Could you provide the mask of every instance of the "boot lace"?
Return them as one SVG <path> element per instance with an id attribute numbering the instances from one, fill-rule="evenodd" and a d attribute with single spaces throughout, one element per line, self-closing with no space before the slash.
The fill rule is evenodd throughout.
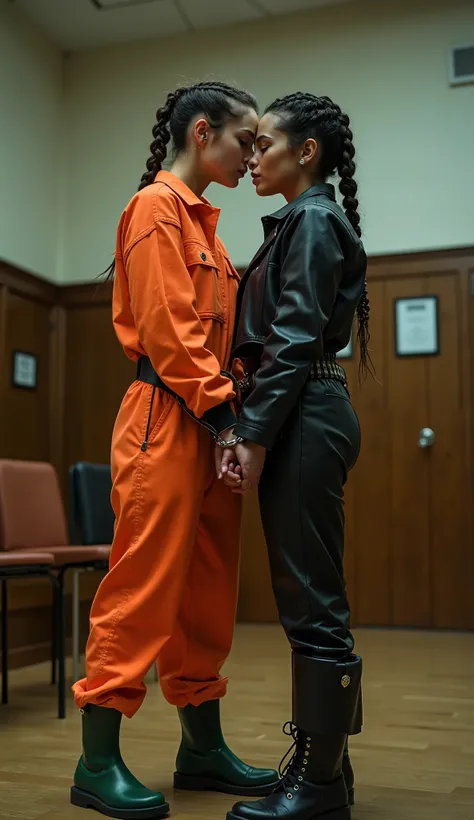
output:
<path id="1" fill-rule="evenodd" d="M 288 736 L 293 738 L 293 743 L 282 759 L 279 765 L 279 771 L 280 781 L 277 788 L 284 788 L 287 799 L 292 799 L 295 792 L 299 791 L 300 787 L 303 782 L 311 746 L 311 737 L 305 737 L 303 732 L 294 724 L 290 720 L 283 727 L 283 732 Z"/>

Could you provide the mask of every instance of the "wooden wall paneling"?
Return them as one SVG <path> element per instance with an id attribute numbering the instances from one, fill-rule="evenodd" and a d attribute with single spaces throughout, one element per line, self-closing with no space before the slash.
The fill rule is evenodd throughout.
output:
<path id="1" fill-rule="evenodd" d="M 357 554 L 356 531 L 356 518 L 357 514 L 356 503 L 356 485 L 357 479 L 356 470 L 352 470 L 349 475 L 344 490 L 345 531 L 344 570 L 348 597 L 352 613 L 352 619 L 356 623 L 358 615 L 358 602 L 356 580 L 356 564 Z M 357 402 L 358 386 L 358 353 L 356 343 L 356 329 L 354 326 L 352 342 L 353 353 L 350 359 L 339 360 L 346 372 L 349 391 L 354 402 Z"/>
<path id="2" fill-rule="evenodd" d="M 470 539 L 471 526 L 469 521 L 472 499 L 469 489 L 469 453 L 465 421 L 470 401 L 470 383 L 465 378 L 466 369 L 464 362 L 469 359 L 468 329 L 463 320 L 463 305 L 468 301 L 467 280 L 457 270 L 428 277 L 424 283 L 425 293 L 439 295 L 440 315 L 440 355 L 426 360 L 429 383 L 429 425 L 435 431 L 436 441 L 426 454 L 430 461 L 430 539 L 432 610 L 432 626 L 444 628 L 474 628 L 474 599 L 471 591 L 474 578 L 474 553 Z"/>
<path id="3" fill-rule="evenodd" d="M 392 452 L 391 463 L 392 498 L 392 515 L 390 526 L 393 541 L 392 562 L 392 581 L 393 621 L 394 625 L 429 626 L 431 618 L 430 581 L 429 461 L 429 454 L 418 447 L 419 431 L 429 424 L 426 357 L 396 358 L 394 351 L 394 300 L 398 297 L 419 296 L 423 286 L 420 277 L 405 278 L 386 281 L 387 324 L 390 329 L 391 350 L 388 354 L 387 397 L 391 421 Z"/>
<path id="4" fill-rule="evenodd" d="M 126 358 L 115 336 L 112 325 L 110 304 L 93 301 L 68 307 L 66 337 L 65 410 L 64 462 L 65 468 L 80 460 L 109 464 L 111 435 L 116 415 L 125 392 L 135 377 L 135 365 Z"/>
<path id="5" fill-rule="evenodd" d="M 66 477 L 63 460 L 64 454 L 64 436 L 65 432 L 64 421 L 65 377 L 67 364 L 66 359 L 66 310 L 60 305 L 56 305 L 51 309 L 50 322 L 51 320 L 50 352 L 51 380 L 49 402 L 49 410 L 50 460 L 59 475 L 64 495 L 66 485 Z"/>
<path id="6" fill-rule="evenodd" d="M 242 526 L 240 576 L 239 597 L 237 617 L 239 621 L 251 621 L 271 622 L 279 620 L 272 589 L 268 557 L 259 508 L 258 496 L 255 492 L 244 498 Z"/>
<path id="7" fill-rule="evenodd" d="M 3 420 L 3 435 L 0 447 L 1 457 L 48 461 L 50 456 L 49 405 L 51 371 L 49 358 L 50 326 L 50 306 L 8 291 L 5 333 L 5 366 L 2 374 L 3 388 L 2 414 Z M 22 350 L 36 355 L 38 363 L 37 386 L 34 390 L 22 389 L 12 386 L 12 359 L 14 350 Z"/>
<path id="8" fill-rule="evenodd" d="M 5 418 L 1 410 L 5 401 L 6 383 L 5 377 L 6 369 L 6 356 L 7 352 L 6 345 L 6 331 L 7 313 L 8 289 L 6 285 L 0 283 L 0 448 L 5 436 Z M 0 452 L 1 457 L 1 449 Z"/>
<path id="9" fill-rule="evenodd" d="M 386 307 L 385 282 L 381 279 L 369 283 L 371 344 L 371 356 L 375 371 L 375 379 L 369 375 L 355 396 L 355 405 L 360 421 L 362 432 L 361 454 L 352 479 L 356 502 L 354 511 L 356 567 L 356 586 L 357 606 L 354 619 L 357 624 L 388 625 L 392 623 L 391 588 L 391 485 L 390 459 L 391 445 L 390 414 L 387 386 L 387 357 L 393 343 L 388 331 L 389 324 Z"/>
<path id="10" fill-rule="evenodd" d="M 0 259 L 0 284 L 4 285 L 11 292 L 23 296 L 24 298 L 45 304 L 53 305 L 59 302 L 60 288 L 51 282 L 40 277 L 26 272 Z"/>

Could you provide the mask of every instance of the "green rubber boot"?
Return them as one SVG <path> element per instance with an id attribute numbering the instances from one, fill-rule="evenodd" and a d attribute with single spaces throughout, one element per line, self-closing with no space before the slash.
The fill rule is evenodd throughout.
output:
<path id="1" fill-rule="evenodd" d="M 122 714 L 115 709 L 88 705 L 83 712 L 82 728 L 83 738 L 83 754 L 78 763 L 74 777 L 74 784 L 71 789 L 71 803 L 82 808 L 92 808 L 105 815 L 120 820 L 134 820 L 166 817 L 170 809 L 162 793 L 150 791 L 136 779 L 126 766 L 121 756 L 119 744 L 120 727 Z"/>
<path id="2" fill-rule="evenodd" d="M 216 791 L 235 795 L 262 796 L 270 794 L 280 781 L 275 770 L 255 768 L 244 763 L 232 752 L 224 741 L 220 720 L 220 706 L 219 699 L 205 702 L 197 707 L 190 705 L 183 708 L 177 708 L 182 728 L 182 741 L 178 752 L 174 777 L 174 785 L 176 789 L 191 790 Z"/>

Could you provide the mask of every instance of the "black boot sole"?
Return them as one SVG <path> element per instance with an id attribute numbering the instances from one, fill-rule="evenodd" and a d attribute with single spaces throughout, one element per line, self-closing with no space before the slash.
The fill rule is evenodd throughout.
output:
<path id="1" fill-rule="evenodd" d="M 202 791 L 210 791 L 239 796 L 250 797 L 260 797 L 269 796 L 281 782 L 277 780 L 272 783 L 259 786 L 239 786 L 213 778 L 198 776 L 185 775 L 175 772 L 174 775 L 174 788 L 179 790 Z"/>
<path id="2" fill-rule="evenodd" d="M 351 810 L 349 806 L 333 810 L 319 814 L 313 816 L 312 820 L 351 820 Z M 242 820 L 241 816 L 231 811 L 226 814 L 226 820 Z"/>
<path id="3" fill-rule="evenodd" d="M 151 820 L 158 818 L 166 817 L 169 813 L 169 805 L 165 803 L 157 807 L 140 809 L 122 809 L 114 808 L 104 803 L 97 797 L 73 786 L 70 793 L 70 800 L 71 804 L 85 809 L 91 808 L 109 817 L 116 818 L 119 820 Z"/>

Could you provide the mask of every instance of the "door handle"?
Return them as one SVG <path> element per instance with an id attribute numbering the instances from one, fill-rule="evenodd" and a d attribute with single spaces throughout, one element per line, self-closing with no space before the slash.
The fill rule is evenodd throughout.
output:
<path id="1" fill-rule="evenodd" d="M 434 431 L 430 428 L 424 428 L 420 431 L 418 443 L 420 448 L 427 448 L 433 446 L 434 442 L 435 442 L 436 438 Z"/>

